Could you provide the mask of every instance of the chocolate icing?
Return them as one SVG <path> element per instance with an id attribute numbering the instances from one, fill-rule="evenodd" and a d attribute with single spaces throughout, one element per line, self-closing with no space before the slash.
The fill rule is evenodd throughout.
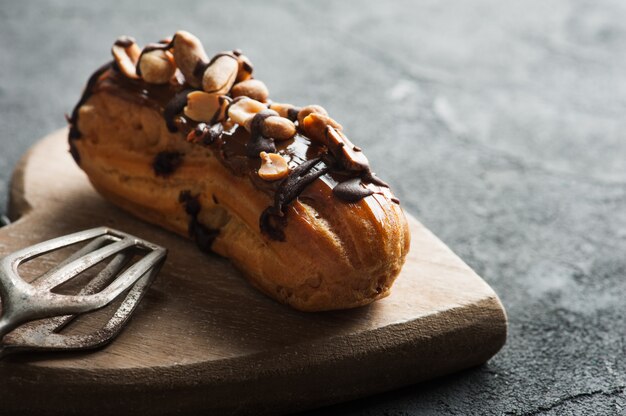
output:
<path id="1" fill-rule="evenodd" d="M 153 169 L 156 175 L 166 177 L 170 175 L 182 164 L 183 160 L 183 154 L 175 151 L 171 152 L 167 151 L 164 151 L 157 154 L 153 162 Z"/>

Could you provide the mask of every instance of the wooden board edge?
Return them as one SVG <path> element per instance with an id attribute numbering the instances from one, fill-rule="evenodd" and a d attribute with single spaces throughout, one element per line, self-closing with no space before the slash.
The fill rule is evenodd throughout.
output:
<path id="1" fill-rule="evenodd" d="M 461 317 L 462 325 L 450 328 L 450 311 L 438 313 L 419 320 L 393 324 L 391 330 L 393 339 L 375 341 L 382 330 L 364 331 L 340 340 L 329 338 L 322 344 L 297 344 L 279 353 L 275 351 L 202 365 L 178 366 L 173 368 L 129 370 L 126 374 L 115 371 L 103 371 L 93 374 L 82 374 L 75 369 L 38 369 L 32 374 L 8 374 L 0 385 L 7 396 L 3 402 L 6 409 L 17 409 L 27 401 L 31 410 L 45 414 L 64 414 L 68 411 L 79 414 L 104 415 L 126 407 L 146 415 L 196 412 L 200 409 L 218 414 L 272 414 L 299 411 L 356 399 L 424 381 L 483 364 L 503 347 L 507 333 L 507 319 L 499 300 L 490 296 L 477 304 L 460 307 L 451 312 Z M 48 372 L 54 373 L 54 379 L 69 381 L 49 386 L 46 402 L 36 400 L 39 384 L 21 383 L 19 389 L 11 388 L 12 377 L 38 379 L 45 378 Z M 263 378 L 248 377 L 246 369 L 258 365 L 267 367 Z M 299 367 L 285 365 L 298 361 L 292 358 L 309 354 L 312 359 L 309 366 Z M 366 357 L 358 373 L 347 371 L 354 357 Z M 434 336 L 422 334 L 425 318 L 429 326 L 439 328 Z M 327 360 L 334 347 L 349 353 Z M 465 344 L 466 355 L 460 356 L 457 351 L 459 344 Z M 214 375 L 227 373 L 233 376 L 229 381 Z M 95 388 L 99 389 L 98 397 L 87 394 Z M 385 355 L 385 365 L 378 364 L 377 358 Z M 58 402 L 51 402 L 50 397 L 58 398 Z M 72 399 L 68 410 L 68 396 Z"/>

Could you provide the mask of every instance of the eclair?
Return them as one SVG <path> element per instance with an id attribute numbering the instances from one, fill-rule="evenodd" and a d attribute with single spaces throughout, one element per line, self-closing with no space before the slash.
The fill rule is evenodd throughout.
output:
<path id="1" fill-rule="evenodd" d="M 209 58 L 197 37 L 181 30 L 172 37 L 140 48 L 132 37 L 118 37 L 112 48 L 113 59 L 91 75 L 81 98 L 68 118 L 70 153 L 96 189 L 105 198 L 139 218 L 194 240 L 200 249 L 228 258 L 249 282 L 268 296 L 302 311 L 320 311 L 360 307 L 387 296 L 406 258 L 411 236 L 403 210 L 387 184 L 375 175 L 362 149 L 349 140 L 341 125 L 320 105 L 302 107 L 271 101 L 265 83 L 253 77 L 253 64 L 240 50 L 225 51 Z"/>

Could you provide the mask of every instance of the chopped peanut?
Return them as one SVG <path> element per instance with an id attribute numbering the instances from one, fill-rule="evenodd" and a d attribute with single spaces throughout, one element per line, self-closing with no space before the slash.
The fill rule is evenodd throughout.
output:
<path id="1" fill-rule="evenodd" d="M 323 116 L 328 116 L 328 112 L 322 107 L 318 105 L 308 105 L 310 106 L 303 107 L 299 112 L 297 118 L 298 121 L 300 126 L 302 126 L 304 118 L 313 113 L 320 114 L 325 115 Z"/>
<path id="2" fill-rule="evenodd" d="M 238 68 L 238 63 L 235 56 L 228 54 L 222 54 L 213 59 L 211 63 L 204 71 L 202 78 L 202 86 L 203 90 L 209 93 L 226 94 L 230 91 L 236 79 Z"/>
<path id="3" fill-rule="evenodd" d="M 111 51 L 114 58 L 121 72 L 127 77 L 133 79 L 138 79 L 139 77 L 136 72 L 136 63 L 141 53 L 140 49 L 133 38 L 126 36 L 121 36 L 114 44 Z"/>
<path id="4" fill-rule="evenodd" d="M 198 65 L 208 62 L 208 58 L 200 40 L 189 32 L 185 31 L 177 31 L 173 40 L 173 45 L 174 49 L 173 54 L 177 65 L 184 76 L 186 81 L 193 87 L 198 88 L 202 85 L 202 74 L 198 75 L 194 73 Z"/>
<path id="5" fill-rule="evenodd" d="M 330 126 L 338 130 L 342 130 L 342 126 L 333 119 L 321 113 L 311 113 L 305 117 L 300 125 L 300 127 L 304 132 L 312 141 L 327 145 L 326 131 L 326 127 Z"/>
<path id="6" fill-rule="evenodd" d="M 197 121 L 210 123 L 219 121 L 224 119 L 224 111 L 227 103 L 223 97 L 217 94 L 211 94 L 201 91 L 193 91 L 187 95 L 187 105 L 184 109 L 184 114 L 192 120 Z"/>
<path id="7" fill-rule="evenodd" d="M 142 77 L 146 82 L 156 84 L 166 84 L 172 77 L 176 70 L 176 65 L 172 54 L 168 51 L 161 49 L 156 49 L 154 50 L 146 51 L 139 57 L 138 67 Z"/>
<path id="8" fill-rule="evenodd" d="M 286 104 L 274 102 L 270 104 L 269 108 L 277 112 L 281 116 L 289 119 L 294 122 L 298 119 L 298 114 L 301 109 L 291 104 Z"/>
<path id="9" fill-rule="evenodd" d="M 278 141 L 287 140 L 293 137 L 296 132 L 296 128 L 294 124 L 291 120 L 278 116 L 270 116 L 263 120 L 262 131 L 263 136 L 273 138 Z"/>
<path id="10" fill-rule="evenodd" d="M 228 116 L 236 123 L 249 129 L 248 123 L 256 113 L 267 109 L 266 105 L 260 102 L 247 97 L 241 98 L 233 101 L 228 110 Z"/>
<path id="11" fill-rule="evenodd" d="M 255 79 L 251 79 L 244 81 L 240 82 L 234 85 L 231 91 L 231 94 L 233 98 L 241 96 L 246 96 L 258 101 L 262 102 L 266 102 L 269 96 L 269 92 L 266 86 L 262 81 Z"/>
<path id="12" fill-rule="evenodd" d="M 261 178 L 268 181 L 273 181 L 278 180 L 288 175 L 290 170 L 286 160 L 281 155 L 274 153 L 259 152 L 262 163 L 258 173 Z"/>

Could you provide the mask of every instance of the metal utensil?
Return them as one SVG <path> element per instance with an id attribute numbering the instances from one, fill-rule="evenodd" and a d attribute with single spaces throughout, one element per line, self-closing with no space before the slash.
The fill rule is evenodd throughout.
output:
<path id="1" fill-rule="evenodd" d="M 38 350 L 77 350 L 95 348 L 110 342 L 121 330 L 156 276 L 167 254 L 166 249 L 128 234 L 105 227 L 100 227 L 56 238 L 19 250 L 0 259 L 0 298 L 2 302 L 2 314 L 0 318 L 0 358 L 11 352 Z M 42 255 L 89 240 L 87 244 L 56 266 L 31 282 L 26 282 L 18 272 L 18 265 Z M 106 323 L 98 329 L 88 334 L 65 334 L 59 333 L 78 317 L 109 305 L 124 294 L 124 299 Z M 75 295 L 52 292 L 78 276 L 84 276 L 83 272 L 99 264 L 109 261 L 107 265 L 90 280 Z M 144 256 L 131 264 L 138 255 Z"/>

